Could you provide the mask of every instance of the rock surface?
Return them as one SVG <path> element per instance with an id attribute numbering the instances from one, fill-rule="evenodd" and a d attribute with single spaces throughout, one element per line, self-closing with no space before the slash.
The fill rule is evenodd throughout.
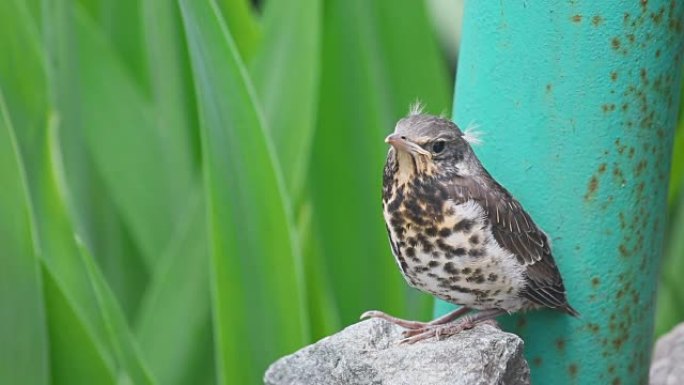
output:
<path id="1" fill-rule="evenodd" d="M 491 325 L 481 325 L 444 340 L 431 339 L 411 345 L 399 344 L 402 329 L 385 321 L 374 319 L 355 324 L 334 335 L 325 338 L 275 362 L 266 372 L 264 380 L 267 385 L 295 385 L 314 384 L 337 385 L 361 385 L 448 384 L 473 385 L 477 384 L 516 385 L 529 384 L 529 368 L 523 356 L 523 341 L 515 335 L 503 332 Z"/>
<path id="2" fill-rule="evenodd" d="M 684 384 L 684 324 L 680 324 L 667 334 L 663 336 L 657 341 L 652 361 L 650 372 L 650 385 L 677 385 Z"/>

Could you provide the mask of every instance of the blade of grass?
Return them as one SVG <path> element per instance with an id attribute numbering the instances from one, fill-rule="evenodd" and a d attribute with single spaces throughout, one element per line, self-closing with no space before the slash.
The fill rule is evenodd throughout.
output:
<path id="1" fill-rule="evenodd" d="M 42 49 L 39 32 L 34 23 L 26 3 L 20 0 L 9 0 L 0 2 L 0 61 L 0 83 L 5 94 L 5 100 L 7 111 L 14 112 L 12 119 L 13 124 L 20 129 L 27 139 L 33 140 L 39 136 L 44 127 L 47 111 L 47 102 Z M 29 148 L 25 151 L 38 151 L 37 149 Z"/>
<path id="2" fill-rule="evenodd" d="M 72 7 L 77 7 L 86 12 L 88 16 L 98 27 L 102 35 L 110 44 L 112 49 L 119 58 L 125 71 L 141 89 L 146 95 L 149 88 L 149 78 L 152 74 L 148 72 L 146 49 L 143 37 L 143 10 L 139 0 L 77 0 L 72 2 Z"/>
<path id="3" fill-rule="evenodd" d="M 657 337 L 667 333 L 678 323 L 684 321 L 684 313 L 681 306 L 684 301 L 684 286 L 678 276 L 679 272 L 683 271 L 684 267 L 684 214 L 684 170 L 684 114 L 683 110 L 684 104 L 684 98 L 680 103 L 679 117 L 674 139 L 673 151 L 669 184 L 669 219 L 665 236 L 665 245 L 656 308 L 655 332 Z M 684 87 L 684 80 L 681 85 Z"/>
<path id="4" fill-rule="evenodd" d="M 252 58 L 259 45 L 262 33 L 261 26 L 256 16 L 253 11 L 250 0 L 217 0 L 216 2 L 223 18 L 234 39 L 237 50 L 244 62 L 249 62 Z"/>
<path id="5" fill-rule="evenodd" d="M 673 153 L 671 165 L 670 182 L 668 201 L 672 207 L 675 200 L 678 197 L 684 183 L 684 98 L 682 98 L 680 104 L 678 124 L 675 132 L 673 148 Z M 684 91 L 684 81 L 682 81 L 682 88 Z"/>
<path id="6" fill-rule="evenodd" d="M 27 204 L 34 209 L 28 219 L 32 223 L 34 242 L 33 248 L 43 255 L 60 247 L 58 242 L 40 239 L 48 232 L 41 225 L 45 222 L 35 220 L 37 213 L 45 213 L 48 201 L 40 191 L 43 183 L 42 176 L 45 158 L 45 131 L 47 104 L 42 52 L 34 22 L 21 2 L 2 2 L 6 7 L 0 15 L 12 15 L 2 26 L 0 40 L 4 53 L 0 62 L 0 77 L 3 85 L 11 94 L 10 102 L 2 105 L 3 132 L 8 132 L 12 140 L 1 140 L 3 144 L 15 143 L 14 150 L 23 183 L 9 183 L 10 188 L 24 186 Z M 40 276 L 38 282 L 44 281 L 44 290 L 40 295 L 44 297 L 45 311 L 43 322 L 47 322 L 47 332 L 49 342 L 24 345 L 12 351 L 12 356 L 20 359 L 24 356 L 18 352 L 42 349 L 32 353 L 29 369 L 37 376 L 49 376 L 49 382 L 56 384 L 78 384 L 91 383 L 95 379 L 104 384 L 112 383 L 112 373 L 100 351 L 82 327 L 80 320 L 74 320 L 70 306 L 61 306 L 59 293 L 50 285 L 53 281 Z M 4 328 L 15 336 L 21 334 L 22 327 L 31 327 L 31 332 L 36 339 L 45 334 L 45 326 L 34 325 L 41 320 L 40 314 L 35 314 L 33 319 L 27 319 L 20 326 Z M 3 359 L 3 363 L 11 364 L 15 370 L 21 370 L 21 363 Z M 21 215 L 2 215 L 6 219 L 19 220 Z M 19 315 L 20 309 L 32 309 L 26 304 L 14 308 Z M 34 383 L 34 381 L 1 381 L 8 383 Z M 13 255 L 14 263 L 21 260 L 20 255 Z M 31 278 L 25 277 L 25 284 L 31 284 Z M 12 348 L 12 343 L 1 345 Z M 19 293 L 17 286 L 11 291 Z M 50 363 L 42 362 L 49 357 Z M 75 368 L 73 362 L 80 362 Z M 12 154 L 2 150 L 3 154 Z M 47 365 L 51 371 L 46 372 Z"/>
<path id="7" fill-rule="evenodd" d="M 405 113 L 410 102 L 418 98 L 428 103 L 430 108 L 437 111 L 448 109 L 450 83 L 429 30 L 422 2 L 340 0 L 325 2 L 324 20 L 320 109 L 312 153 L 310 184 L 314 203 L 314 226 L 320 230 L 322 251 L 344 324 L 354 322 L 362 311 L 375 308 L 409 317 L 428 316 L 430 300 L 407 290 L 390 252 L 379 203 L 383 163 L 388 150 L 382 140 L 393 128 L 396 120 Z M 395 33 L 403 37 L 400 44 L 391 42 Z M 392 17 L 386 17 L 382 12 L 388 12 Z M 419 81 L 409 79 L 415 75 Z"/>
<path id="8" fill-rule="evenodd" d="M 384 95 L 389 101 L 389 107 L 393 117 L 404 116 L 407 112 L 409 104 L 416 100 L 423 102 L 429 110 L 450 116 L 451 98 L 453 83 L 447 69 L 447 65 L 439 49 L 434 29 L 429 20 L 425 3 L 412 1 L 400 2 L 389 0 L 369 2 L 375 33 L 371 33 L 378 38 L 374 45 L 382 54 L 380 62 L 386 76 L 384 80 L 391 91 Z M 393 129 L 393 125 L 384 129 Z"/>
<path id="9" fill-rule="evenodd" d="M 317 108 L 320 55 L 320 29 L 322 7 L 319 0 L 268 1 L 264 12 L 263 21 L 264 31 L 263 38 L 249 69 L 272 138 L 288 191 L 294 202 L 299 202 L 307 170 Z"/>
<path id="10" fill-rule="evenodd" d="M 19 102 L 7 106 L 10 120 L 20 122 L 20 126 L 15 125 L 10 133 L 15 139 L 21 169 L 24 173 L 29 199 L 31 203 L 31 219 L 32 227 L 35 231 L 35 244 L 42 261 L 54 273 L 56 282 L 64 290 L 66 298 L 79 314 L 84 315 L 83 323 L 96 339 L 99 351 L 110 353 L 114 350 L 110 343 L 111 333 L 107 333 L 105 326 L 107 322 L 102 319 L 101 305 L 92 289 L 87 267 L 84 265 L 74 241 L 74 236 L 64 204 L 64 189 L 58 188 L 55 170 L 62 166 L 58 158 L 50 156 L 57 153 L 58 147 L 55 134 L 48 135 L 47 120 L 55 130 L 57 121 L 56 116 L 46 120 L 47 103 L 45 97 L 47 88 L 42 69 L 42 51 L 38 50 L 35 56 L 19 55 L 27 60 L 35 60 L 34 66 L 27 65 L 27 69 L 38 68 L 32 75 L 32 80 L 37 86 L 27 98 L 17 98 Z M 140 363 L 117 362 L 112 354 L 102 359 L 111 367 L 115 367 L 138 383 L 149 383 Z M 45 15 L 54 16 L 62 29 L 68 24 L 61 17 L 66 9 L 63 4 L 57 4 L 46 2 L 45 6 L 56 13 L 44 12 Z M 121 346 L 130 347 L 132 343 L 121 334 L 116 336 L 118 342 Z M 33 121 L 26 115 L 27 111 L 36 111 L 38 117 L 43 116 L 43 121 Z M 53 24 L 46 23 L 46 31 L 54 32 Z M 50 65 L 60 68 L 56 61 L 49 61 Z M 116 314 L 116 309 L 108 309 L 108 314 Z M 51 359 L 58 360 L 53 352 Z M 53 75 L 60 71 L 49 71 Z M 134 359 L 136 355 L 130 354 L 130 358 Z M 63 49 L 63 46 L 57 46 L 56 49 Z M 68 351 L 59 354 L 69 355 Z M 63 333 L 69 333 L 68 329 Z"/>
<path id="11" fill-rule="evenodd" d="M 137 305 L 142 285 L 146 280 L 146 268 L 141 262 L 140 252 L 138 248 L 124 224 L 118 209 L 114 205 L 110 193 L 104 186 L 101 175 L 97 173 L 82 134 L 77 129 L 63 131 L 60 139 L 64 149 L 69 191 L 67 198 L 67 204 L 73 219 L 74 226 L 82 239 L 95 253 L 108 280 L 121 302 L 122 307 L 130 318 L 133 314 Z M 73 86 L 79 77 L 75 76 L 64 82 L 64 89 L 74 100 L 79 93 Z M 81 3 L 89 7 L 93 14 L 98 15 L 100 2 L 82 0 Z M 77 114 L 71 113 L 61 117 L 67 121 L 67 126 L 76 127 L 78 122 L 71 119 Z M 35 20 L 40 19 L 41 11 L 32 9 L 32 19 L 27 25 L 36 25 Z M 66 68 L 72 68 L 71 73 L 77 74 L 78 70 L 73 65 L 75 55 L 66 55 L 71 58 Z M 40 8 L 40 1 L 32 1 Z M 65 110 L 66 104 L 62 103 L 61 109 Z M 49 44 L 57 43 L 53 40 L 49 39 Z M 28 159 L 33 158 L 29 153 Z"/>
<path id="12" fill-rule="evenodd" d="M 177 220 L 178 208 L 187 200 L 193 176 L 192 166 L 187 156 L 189 149 L 175 153 L 168 152 L 164 145 L 164 128 L 156 125 L 153 111 L 136 86 L 122 69 L 116 57 L 98 31 L 84 13 L 76 11 L 75 20 L 77 29 L 80 76 L 79 82 L 81 99 L 79 99 L 81 128 L 94 161 L 108 189 L 114 198 L 143 253 L 149 266 L 153 266 L 159 254 L 165 249 Z M 179 162 L 181 157 L 189 162 Z"/>
<path id="13" fill-rule="evenodd" d="M 104 33 L 81 8 L 76 7 L 78 57 L 74 66 L 84 69 L 72 81 L 80 86 L 75 93 L 69 88 L 69 96 L 77 107 L 68 115 L 76 129 L 63 131 L 61 140 L 65 150 L 65 160 L 72 199 L 72 210 L 78 213 L 78 226 L 86 244 L 94 251 L 110 283 L 116 291 L 129 317 L 133 319 L 143 289 L 148 280 L 148 269 L 153 269 L 157 256 L 163 252 L 177 223 L 178 207 L 183 206 L 192 179 L 196 173 L 195 155 L 185 112 L 190 104 L 171 106 L 176 102 L 184 100 L 184 93 L 174 87 L 179 81 L 178 74 L 164 70 L 172 66 L 173 53 L 165 54 L 169 44 L 157 39 L 167 24 L 163 7 L 145 11 L 160 11 L 149 34 L 150 58 L 158 59 L 151 64 L 160 64 L 152 72 L 152 94 L 154 107 L 144 98 L 140 82 L 135 82 L 121 59 L 121 53 L 107 41 Z M 174 39 L 170 33 L 165 39 Z"/>
<path id="14" fill-rule="evenodd" d="M 73 53 L 80 51 L 75 36 L 64 49 L 67 65 L 59 73 L 59 77 L 52 75 L 53 82 L 62 81 L 59 86 L 54 87 L 60 94 L 54 96 L 61 112 L 60 117 L 64 126 L 72 128 L 60 132 L 60 143 L 63 149 L 65 173 L 69 193 L 65 197 L 74 226 L 83 242 L 94 252 L 107 279 L 120 300 L 122 307 L 130 319 L 134 314 L 140 299 L 140 293 L 147 280 L 147 266 L 137 242 L 112 196 L 91 154 L 91 150 L 81 128 L 84 123 L 81 118 L 83 91 L 77 86 L 81 83 L 79 57 Z M 85 122 L 96 127 L 98 122 Z M 93 6 L 99 6 L 101 2 L 93 2 Z"/>
<path id="15" fill-rule="evenodd" d="M 656 334 L 661 335 L 667 332 L 678 323 L 684 321 L 684 312 L 679 304 L 684 303 L 684 286 L 680 278 L 680 274 L 684 269 L 684 237 L 681 236 L 684 234 L 684 191 L 680 191 L 679 196 L 672 204 L 672 217 L 670 223 L 670 227 L 666 237 L 665 251 L 658 296 L 658 301 L 656 311 Z"/>
<path id="16" fill-rule="evenodd" d="M 0 313 L 0 383 L 13 384 L 48 384 L 50 380 L 50 372 L 48 354 L 48 338 L 39 266 L 34 250 L 29 217 L 29 202 L 16 151 L 13 146 L 14 140 L 10 137 L 11 125 L 5 104 L 2 90 L 0 88 L 0 179 L 4 185 L 0 203 L 0 283 L 0 307 L 5 310 Z M 8 37 L 2 33 L 0 39 Z M 0 15 L 7 15 L 1 11 Z"/>
<path id="17" fill-rule="evenodd" d="M 289 206 L 283 191 L 284 187 L 250 82 L 233 41 L 214 2 L 198 2 L 181 0 L 180 4 L 190 53 L 199 106 L 212 259 L 215 333 L 218 383 L 258 383 L 265 368 L 277 356 L 293 350 L 304 342 L 306 327 L 299 254 L 294 241 L 292 220 L 287 211 Z M 256 333 L 261 337 L 251 338 Z"/>
<path id="18" fill-rule="evenodd" d="M 169 169 L 190 168 L 196 179 L 189 199 L 177 221 L 172 240 L 152 270 L 151 281 L 145 293 L 136 322 L 136 335 L 149 365 L 162 384 L 194 384 L 214 382 L 214 374 L 209 291 L 209 262 L 206 215 L 200 178 L 198 174 L 200 157 L 199 126 L 196 122 L 194 90 L 192 86 L 188 56 L 177 2 L 173 0 L 146 0 L 142 3 L 144 28 L 150 74 L 152 101 L 159 127 L 164 127 L 163 144 L 166 153 L 175 155 L 172 160 L 176 163 Z"/>
<path id="19" fill-rule="evenodd" d="M 52 65 L 47 67 L 50 77 L 50 96 L 58 112 L 62 125 L 69 128 L 60 132 L 60 143 L 64 150 L 65 176 L 68 188 L 65 199 L 72 222 L 80 237 L 96 254 L 109 281 L 117 294 L 128 317 L 132 317 L 140 298 L 140 292 L 147 279 L 147 265 L 137 244 L 137 238 L 131 235 L 131 226 L 125 225 L 124 217 L 112 198 L 112 192 L 106 188 L 103 178 L 94 161 L 82 129 L 83 121 L 81 115 L 82 104 L 81 99 L 89 99 L 81 90 L 80 62 L 77 53 L 80 52 L 76 27 L 72 21 L 73 4 L 48 2 L 44 3 L 43 23 L 46 31 L 45 39 Z M 85 122 L 98 128 L 99 122 Z M 33 159 L 33 155 L 26 158 Z"/>
<path id="20" fill-rule="evenodd" d="M 163 385 L 213 383 L 213 352 L 211 348 L 211 330 L 209 276 L 209 258 L 206 222 L 206 209 L 203 198 L 204 192 L 199 185 L 187 210 L 187 215 L 181 221 L 182 225 L 168 250 L 159 262 L 154 272 L 150 285 L 146 293 L 136 325 L 137 338 L 151 368 Z"/>
<path id="21" fill-rule="evenodd" d="M 42 261 L 51 278 L 63 293 L 64 300 L 68 305 L 56 309 L 56 311 L 70 309 L 83 325 L 86 333 L 91 336 L 106 365 L 116 373 L 117 381 L 131 381 L 136 384 L 154 384 L 141 361 L 124 316 L 110 290 L 89 254 L 77 244 L 64 204 L 65 182 L 58 140 L 57 122 L 54 117 L 49 122 L 46 138 L 45 162 L 38 175 L 32 175 L 27 169 L 27 180 L 41 176 L 39 198 L 33 202 L 33 207 L 41 207 L 34 212 L 33 223 L 39 234 L 37 241 L 42 251 Z M 59 329 L 51 329 L 51 337 L 62 338 L 59 333 L 69 333 L 69 329 L 63 330 Z M 65 314 L 58 314 L 54 319 L 59 319 Z M 69 355 L 65 352 L 55 353 Z M 90 378 L 91 383 L 96 379 Z"/>
<path id="22" fill-rule="evenodd" d="M 105 385 L 117 385 L 115 370 L 104 356 L 106 356 L 87 326 L 83 323 L 72 303 L 66 298 L 65 293 L 55 279 L 46 264 L 42 263 L 42 275 L 44 283 L 45 304 L 48 321 L 50 341 L 49 349 L 52 369 L 51 383 L 55 385 L 90 385 L 94 383 Z"/>
<path id="23" fill-rule="evenodd" d="M 319 255 L 311 219 L 311 204 L 304 197 L 304 188 L 316 118 L 320 69 L 320 40 L 322 8 L 320 0 L 296 0 L 292 1 L 271 1 L 266 4 L 263 14 L 263 37 L 249 68 L 255 87 L 274 145 L 275 152 L 281 167 L 288 192 L 298 217 L 298 232 L 303 256 L 308 298 L 309 324 L 316 328 L 311 332 L 315 336 L 323 336 L 339 328 L 339 318 L 335 311 L 333 299 Z"/>
<path id="24" fill-rule="evenodd" d="M 306 199 L 300 210 L 297 228 L 303 256 L 306 283 L 307 305 L 309 321 L 311 328 L 311 340 L 314 341 L 336 332 L 340 329 L 341 325 L 339 310 L 336 303 L 329 280 L 326 274 L 325 263 L 321 251 L 319 229 L 313 226 L 313 210 L 310 199 Z"/>
<path id="25" fill-rule="evenodd" d="M 16 0 L 0 2 L 0 106 L 0 179 L 3 183 L 3 192 L 0 196 L 0 306 L 0 344 L 0 383 L 39 384 L 49 383 L 51 377 L 50 358 L 47 349 L 50 344 L 48 336 L 41 277 L 37 260 L 39 251 L 35 246 L 36 233 L 30 221 L 31 201 L 25 174 L 25 166 L 20 158 L 20 151 L 14 133 L 18 128 L 29 141 L 39 136 L 44 124 L 46 115 L 45 80 L 38 31 L 32 23 L 31 16 L 27 3 Z"/>
<path id="26" fill-rule="evenodd" d="M 175 155 L 166 161 L 171 170 L 180 168 L 185 176 L 192 175 L 193 181 L 198 176 L 201 158 L 195 98 L 191 76 L 189 59 L 177 2 L 173 0 L 146 0 L 142 2 L 145 43 L 151 83 L 151 101 L 154 107 L 158 127 L 162 127 L 164 132 L 161 138 L 165 152 Z"/>
<path id="27" fill-rule="evenodd" d="M 137 346 L 130 331 L 126 320 L 113 294 L 90 254 L 80 242 L 78 246 L 81 262 L 85 267 L 93 294 L 96 299 L 101 318 L 100 320 L 104 325 L 107 335 L 109 348 L 116 360 L 119 367 L 125 369 L 118 372 L 119 382 L 132 382 L 136 384 L 154 384 L 153 380 L 145 367 L 141 365 L 140 355 Z"/>
<path id="28" fill-rule="evenodd" d="M 70 215 L 73 219 L 73 227 L 80 238 L 92 252 L 108 283 L 116 295 L 127 319 L 132 320 L 137 312 L 141 298 L 141 293 L 145 288 L 149 279 L 149 273 L 145 261 L 118 208 L 93 164 L 92 159 L 80 136 L 74 130 L 70 132 L 61 132 L 60 143 L 62 144 L 68 189 L 67 203 Z"/>

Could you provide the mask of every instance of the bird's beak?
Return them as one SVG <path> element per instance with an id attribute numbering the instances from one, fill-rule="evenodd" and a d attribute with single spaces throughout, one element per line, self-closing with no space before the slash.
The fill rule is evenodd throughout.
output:
<path id="1" fill-rule="evenodd" d="M 411 141 L 404 136 L 395 133 L 390 135 L 385 138 L 385 142 L 393 146 L 397 150 L 401 150 L 407 152 L 411 154 L 421 154 L 426 156 L 431 157 L 431 153 L 427 151 L 421 147 L 417 144 Z"/>

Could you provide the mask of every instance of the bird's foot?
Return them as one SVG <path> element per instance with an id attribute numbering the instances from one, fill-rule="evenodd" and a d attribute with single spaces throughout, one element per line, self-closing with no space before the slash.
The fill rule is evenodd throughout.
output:
<path id="1" fill-rule="evenodd" d="M 498 323 L 494 320 L 473 321 L 467 317 L 461 320 L 450 324 L 429 325 L 423 328 L 413 329 L 404 331 L 402 334 L 405 338 L 399 341 L 402 343 L 412 344 L 419 341 L 434 337 L 442 339 L 452 336 L 464 330 L 470 329 L 479 324 L 489 324 L 498 328 Z"/>
<path id="2" fill-rule="evenodd" d="M 450 324 L 442 325 L 433 325 L 420 329 L 408 330 L 403 333 L 404 338 L 398 342 L 401 344 L 413 344 L 420 341 L 434 337 L 442 339 L 452 336 L 464 330 L 470 329 L 476 325 L 474 323 L 461 321 Z"/>
<path id="3" fill-rule="evenodd" d="M 411 344 L 430 338 L 435 337 L 441 339 L 452 336 L 460 332 L 471 328 L 478 324 L 485 323 L 490 323 L 498 327 L 494 318 L 504 313 L 502 309 L 488 309 L 479 312 L 473 315 L 466 315 L 455 322 L 449 323 L 434 324 L 422 329 L 408 330 L 404 332 L 405 338 L 399 342 Z"/>
<path id="4" fill-rule="evenodd" d="M 387 314 L 383 312 L 374 310 L 363 313 L 360 318 L 362 319 L 371 318 L 379 318 L 409 330 L 403 332 L 406 333 L 415 330 L 425 329 L 431 326 L 442 325 L 453 321 L 466 314 L 472 310 L 467 307 L 461 307 L 447 314 L 428 322 L 412 321 L 401 319 Z"/>

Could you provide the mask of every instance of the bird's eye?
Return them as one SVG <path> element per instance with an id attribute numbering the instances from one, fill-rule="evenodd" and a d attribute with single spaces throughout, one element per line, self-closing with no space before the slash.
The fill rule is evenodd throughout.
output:
<path id="1" fill-rule="evenodd" d="M 432 149 L 433 153 L 437 154 L 441 153 L 444 149 L 445 147 L 445 141 L 441 140 L 437 140 L 439 141 L 434 142 L 432 146 Z"/>

